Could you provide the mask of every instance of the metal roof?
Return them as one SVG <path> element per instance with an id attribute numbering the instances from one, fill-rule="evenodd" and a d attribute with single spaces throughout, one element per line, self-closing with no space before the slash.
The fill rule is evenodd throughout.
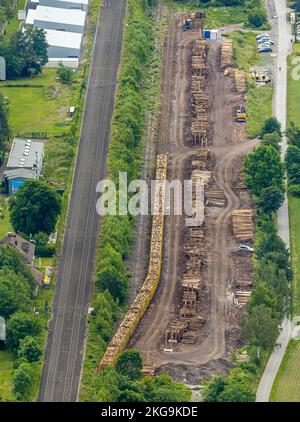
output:
<path id="1" fill-rule="evenodd" d="M 60 47 L 71 48 L 80 49 L 81 45 L 82 38 L 82 34 L 80 33 L 76 33 L 64 31 L 60 31 L 52 30 L 46 29 L 48 30 L 45 30 L 46 35 L 46 39 L 49 46 L 55 46 Z"/>
<path id="2" fill-rule="evenodd" d="M 85 25 L 86 12 L 81 10 L 75 9 L 67 9 L 50 7 L 42 6 L 38 6 L 33 12 L 35 12 L 32 23 L 34 23 L 35 25 L 35 21 L 40 21 L 53 22 L 57 23 L 74 25 L 83 26 Z M 30 14 L 29 20 L 32 21 L 32 16 L 29 10 L 28 15 Z M 26 23 L 30 23 L 32 22 L 28 22 L 26 19 Z"/>
<path id="3" fill-rule="evenodd" d="M 40 141 L 33 141 L 28 139 L 14 138 L 13 142 L 9 156 L 8 162 L 6 166 L 7 170 L 16 168 L 21 169 L 32 169 L 34 164 L 36 163 L 37 157 L 40 161 L 43 156 L 44 148 L 44 143 Z"/>
<path id="4" fill-rule="evenodd" d="M 68 3 L 72 3 L 76 4 L 74 3 L 81 5 L 81 4 L 86 5 L 88 4 L 89 0 L 56 0 L 57 2 L 61 1 L 66 3 L 70 2 Z"/>

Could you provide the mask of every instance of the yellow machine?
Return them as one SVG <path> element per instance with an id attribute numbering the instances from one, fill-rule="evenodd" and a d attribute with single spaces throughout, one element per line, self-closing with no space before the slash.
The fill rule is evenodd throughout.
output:
<path id="1" fill-rule="evenodd" d="M 236 120 L 239 122 L 246 122 L 247 120 L 247 116 L 245 107 L 241 106 L 240 105 L 237 109 L 236 114 Z"/>

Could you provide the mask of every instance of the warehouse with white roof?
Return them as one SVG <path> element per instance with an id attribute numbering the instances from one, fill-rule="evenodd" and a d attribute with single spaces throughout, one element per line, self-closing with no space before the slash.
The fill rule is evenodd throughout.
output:
<path id="1" fill-rule="evenodd" d="M 61 31 L 49 30 L 45 30 L 46 34 L 46 39 L 49 46 L 48 49 L 48 56 L 51 58 L 77 58 L 80 56 L 80 52 L 82 39 L 82 35 L 78 33 L 65 32 Z"/>
<path id="2" fill-rule="evenodd" d="M 36 9 L 29 9 L 26 20 L 26 24 L 30 24 L 42 29 L 56 30 L 61 31 L 80 33 L 83 34 L 85 25 L 86 12 L 81 10 L 75 9 L 67 9 L 39 6 L 38 5 Z"/>
<path id="3" fill-rule="evenodd" d="M 88 0 L 39 0 L 39 5 L 44 6 L 59 8 L 70 9 L 79 9 L 85 11 L 87 11 L 88 7 Z"/>

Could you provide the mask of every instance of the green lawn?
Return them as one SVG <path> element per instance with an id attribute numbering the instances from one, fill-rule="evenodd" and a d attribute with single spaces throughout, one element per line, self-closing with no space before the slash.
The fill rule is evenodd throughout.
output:
<path id="1" fill-rule="evenodd" d="M 5 236 L 7 232 L 12 231 L 12 228 L 9 220 L 9 216 L 8 205 L 6 201 L 0 199 L 0 209 L 1 209 L 0 213 L 1 213 L 3 218 L 0 217 L 0 239 L 1 239 Z"/>
<path id="2" fill-rule="evenodd" d="M 300 44 L 294 44 L 294 54 L 289 57 L 288 64 L 288 70 L 289 74 L 288 83 L 288 89 L 287 93 L 288 97 L 287 110 L 287 122 L 294 121 L 299 127 L 300 125 L 299 111 L 300 105 L 300 79 L 297 80 L 291 77 L 292 70 L 296 66 L 292 62 L 297 59 L 300 60 Z M 297 60 L 297 66 L 299 63 Z"/>
<path id="3" fill-rule="evenodd" d="M 289 219 L 290 227 L 291 249 L 291 254 L 293 273 L 293 315 L 300 315 L 300 211 L 300 199 L 289 194 Z M 288 58 L 288 85 L 287 118 L 288 122 L 293 121 L 298 126 L 300 126 L 299 110 L 300 104 L 300 80 L 296 80 L 292 77 L 292 73 L 294 66 L 292 63 L 294 57 L 300 56 L 300 44 L 294 44 L 294 54 Z"/>
<path id="4" fill-rule="evenodd" d="M 265 119 L 272 115 L 272 108 L 273 86 L 261 86 L 256 84 L 248 75 L 251 68 L 255 66 L 268 68 L 271 64 L 273 59 L 268 55 L 263 55 L 256 52 L 257 45 L 255 37 L 256 33 L 252 31 L 245 32 L 239 30 L 230 34 L 229 38 L 233 40 L 234 46 L 234 54 L 237 66 L 242 69 L 247 73 L 248 80 L 247 103 L 247 112 L 248 116 L 247 131 L 248 136 L 251 138 L 258 136 Z"/>
<path id="5" fill-rule="evenodd" d="M 12 377 L 14 357 L 12 353 L 7 352 L 3 351 L 0 351 L 0 402 L 13 401 L 12 390 Z"/>
<path id="6" fill-rule="evenodd" d="M 42 74 L 34 78 L 25 78 L 13 81 L 9 81 L 10 85 L 25 84 L 30 85 L 26 87 L 11 87 L 5 86 L 9 82 L 4 82 L 0 83 L 0 89 L 9 100 L 9 124 L 13 135 L 26 135 L 30 136 L 32 132 L 47 132 L 49 136 L 59 136 L 66 132 L 66 127 L 56 125 L 63 123 L 67 117 L 68 108 L 72 105 L 72 94 L 77 90 L 76 85 L 70 86 L 64 85 L 56 81 L 56 69 L 44 69 Z M 41 87 L 36 87 L 36 85 L 41 85 Z"/>
<path id="7" fill-rule="evenodd" d="M 290 231 L 290 237 L 291 255 L 293 274 L 293 315 L 300 315 L 300 238 L 299 234 L 300 224 L 300 198 L 289 195 L 289 209 Z"/>
<path id="8" fill-rule="evenodd" d="M 300 340 L 291 340 L 288 345 L 287 349 L 276 378 L 273 386 L 270 398 L 270 402 L 300 402 L 300 367 L 299 363 L 300 353 Z"/>

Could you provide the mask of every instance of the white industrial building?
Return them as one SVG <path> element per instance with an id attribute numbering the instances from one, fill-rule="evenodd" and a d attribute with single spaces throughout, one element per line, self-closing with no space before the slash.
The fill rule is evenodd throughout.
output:
<path id="1" fill-rule="evenodd" d="M 45 6 L 58 8 L 71 9 L 79 9 L 83 11 L 87 11 L 88 7 L 88 0 L 39 0 L 38 2 L 40 6 Z"/>
<path id="2" fill-rule="evenodd" d="M 73 32 L 83 34 L 85 25 L 86 12 L 81 10 L 75 9 L 66 9 L 42 6 L 37 6 L 36 9 L 29 9 L 27 15 L 25 23 L 43 29 L 55 30 L 60 31 Z"/>
<path id="3" fill-rule="evenodd" d="M 67 32 L 51 30 L 45 30 L 46 34 L 46 39 L 49 46 L 48 49 L 48 54 L 49 58 L 77 58 L 80 56 L 80 52 L 82 39 L 82 35 L 78 33 Z"/>

